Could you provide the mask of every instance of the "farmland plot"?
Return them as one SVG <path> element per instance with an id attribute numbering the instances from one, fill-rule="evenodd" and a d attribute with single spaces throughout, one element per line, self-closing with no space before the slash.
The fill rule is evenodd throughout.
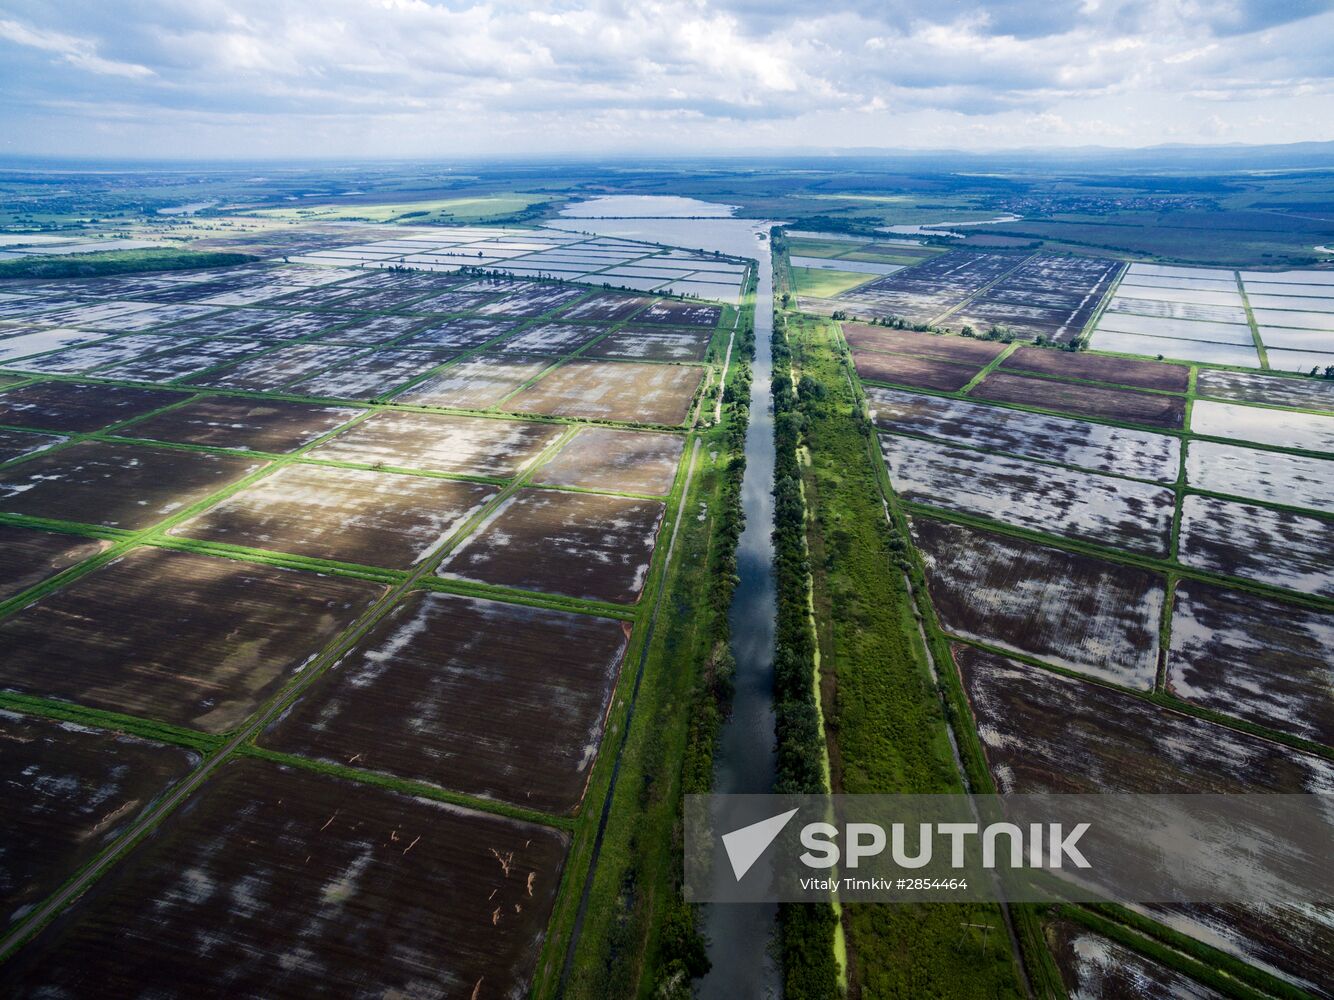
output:
<path id="1" fill-rule="evenodd" d="M 541 484 L 620 492 L 665 495 L 670 492 L 684 447 L 684 439 L 674 434 L 631 431 L 597 427 L 584 427 L 554 457 L 535 471 L 531 480 Z"/>
<path id="2" fill-rule="evenodd" d="M 451 290 L 414 302 L 412 309 L 413 313 L 430 314 L 450 314 L 470 312 L 487 303 L 492 301 L 497 297 L 494 293 L 483 291 L 467 291 Z"/>
<path id="3" fill-rule="evenodd" d="M 340 562 L 406 570 L 431 553 L 499 492 L 495 486 L 435 478 L 322 466 L 290 465 L 246 488 L 171 531 L 176 536 L 289 553 Z"/>
<path id="4" fill-rule="evenodd" d="M 5 788 L 5 822 L 0 828 L 0 929 L 10 926 L 110 844 L 154 801 L 198 763 L 200 757 L 192 751 L 36 717 L 24 717 L 0 710 L 0 787 Z"/>
<path id="5" fill-rule="evenodd" d="M 969 646 L 955 646 L 955 655 L 991 769 L 1001 794 L 1130 792 L 1164 794 L 1269 792 L 1329 794 L 1334 788 L 1334 765 L 1320 758 L 1204 720 L 1163 709 L 1137 696 L 1023 664 Z"/>
<path id="6" fill-rule="evenodd" d="M 279 310 L 255 308 L 253 309 L 231 309 L 182 323 L 161 332 L 175 337 L 226 336 L 238 334 L 252 327 L 282 320 L 291 314 Z"/>
<path id="7" fill-rule="evenodd" d="M 1092 471 L 1115 473 L 1145 480 L 1173 483 L 1178 474 L 1180 444 L 1176 438 L 1151 432 L 1132 430 L 940 397 L 922 395 L 872 386 L 864 390 L 876 427 L 886 431 L 930 437 L 950 443 L 1084 468 Z"/>
<path id="8" fill-rule="evenodd" d="M 1334 353 L 1320 353 L 1270 348 L 1267 353 L 1270 368 L 1275 371 L 1308 375 L 1315 369 L 1317 373 L 1322 373 L 1334 364 Z"/>
<path id="9" fill-rule="evenodd" d="M 0 363 L 9 368 L 21 368 L 18 360 L 70 347 L 108 339 L 109 335 L 74 329 L 51 329 L 0 337 Z"/>
<path id="10" fill-rule="evenodd" d="M 913 536 L 926 566 L 929 592 L 942 627 L 950 633 L 1030 655 L 1106 681 L 1143 690 L 1152 690 L 1156 678 L 1159 621 L 1165 596 L 1165 580 L 1151 572 L 1045 546 L 916 516 L 912 521 Z"/>
<path id="11" fill-rule="evenodd" d="M 0 511 L 140 531 L 261 468 L 263 461 L 204 453 L 179 451 L 88 441 L 34 457 L 0 472 Z"/>
<path id="12" fill-rule="evenodd" d="M 1293 311 L 1254 308 L 1253 313 L 1256 323 L 1262 330 L 1267 327 L 1288 327 L 1300 329 L 1334 332 L 1334 311 L 1325 312 Z"/>
<path id="13" fill-rule="evenodd" d="M 1142 298 L 1124 298 L 1118 295 L 1109 304 L 1104 314 L 1104 321 L 1109 320 L 1114 314 L 1127 313 L 1140 316 L 1156 317 L 1164 321 L 1164 331 L 1184 321 L 1202 321 L 1227 324 L 1247 324 L 1246 312 L 1238 297 L 1234 304 L 1216 304 L 1192 302 L 1179 302 Z"/>
<path id="14" fill-rule="evenodd" d="M 1244 497 L 1282 505 L 1301 507 L 1334 513 L 1334 462 L 1318 459 L 1206 441 L 1194 441 L 1189 445 L 1187 457 L 1187 483 L 1195 489 Z"/>
<path id="15" fill-rule="evenodd" d="M 998 366 L 1003 369 L 1050 375 L 1059 378 L 1106 382 L 1131 387 L 1185 393 L 1188 383 L 1190 370 L 1185 366 L 1081 353 L 1074 354 L 1021 346 Z"/>
<path id="16" fill-rule="evenodd" d="M 605 720 L 627 642 L 629 625 L 615 620 L 436 593 L 417 593 L 383 620 L 273 727 L 263 741 L 277 749 L 342 763 L 355 756 L 359 766 L 544 811 L 568 814 L 580 803 L 602 738 Z"/>
<path id="17" fill-rule="evenodd" d="M 118 364 L 99 372 L 99 377 L 113 378 L 134 381 L 165 383 L 184 378 L 227 363 L 239 360 L 266 349 L 269 345 L 261 341 L 245 340 L 212 339 L 189 342 L 170 350 Z"/>
<path id="18" fill-rule="evenodd" d="M 272 400 L 220 396 L 200 398 L 185 405 L 131 424 L 119 432 L 126 437 L 271 453 L 291 452 L 308 444 L 345 423 L 363 411 L 347 407 L 331 407 Z"/>
<path id="19" fill-rule="evenodd" d="M 964 363 L 974 363 L 976 371 L 1003 353 L 1006 347 L 1001 343 L 852 323 L 842 323 L 845 340 L 854 351 L 869 351 L 912 354 L 934 359 Z"/>
<path id="20" fill-rule="evenodd" d="M 1266 403 L 1270 405 L 1320 409 L 1334 411 L 1334 382 L 1324 380 L 1281 378 L 1250 373 L 1205 369 L 1198 372 L 1196 389 L 1199 394 L 1217 399 L 1244 402 Z"/>
<path id="21" fill-rule="evenodd" d="M 1174 504 L 1174 492 L 1163 487 L 955 448 L 947 445 L 881 434 L 880 442 L 895 491 L 907 500 L 1006 522 L 1037 531 L 1092 540 L 1102 544 L 1165 557 Z"/>
<path id="22" fill-rule="evenodd" d="M 1168 689 L 1183 699 L 1209 709 L 1318 742 L 1334 745 L 1334 691 L 1330 683 L 1329 649 L 1334 648 L 1334 615 L 1186 579 L 1177 588 L 1173 615 L 1171 649 L 1168 661 Z"/>
<path id="23" fill-rule="evenodd" d="M 64 436 L 22 431 L 15 431 L 0 429 L 0 464 L 32 454 L 68 440 Z"/>
<path id="24" fill-rule="evenodd" d="M 447 556 L 438 572 L 441 576 L 527 590 L 545 591 L 577 598 L 624 603 L 636 603 L 645 584 L 665 507 L 662 502 L 556 491 L 524 489 L 504 501 L 477 530 Z"/>
<path id="25" fill-rule="evenodd" d="M 1310 594 L 1334 596 L 1334 522 L 1309 516 L 1190 494 L 1183 499 L 1180 533 L 1180 561 L 1187 566 L 1228 576 L 1240 577 Z"/>
<path id="26" fill-rule="evenodd" d="M 991 770 L 1001 793 L 1074 793 L 1131 792 L 1148 794 L 1323 793 L 1334 791 L 1334 764 L 1253 736 L 1161 708 L 1135 696 L 1015 662 L 963 645 L 954 652 Z M 1334 931 L 1326 913 L 1271 908 L 1266 910 L 1203 906 L 1152 909 L 1156 918 L 1299 982 L 1328 983 L 1334 976 Z"/>
<path id="27" fill-rule="evenodd" d="M 380 350 L 350 361 L 326 372 L 309 377 L 292 384 L 291 391 L 302 395 L 343 399 L 371 400 L 391 392 L 416 378 L 444 365 L 457 356 L 458 352 L 450 350 Z"/>
<path id="28" fill-rule="evenodd" d="M 196 995 L 216 991 L 231 996 L 523 996 L 533 973 L 560 879 L 569 837 L 560 831 L 249 759 L 228 763 L 188 807 L 174 812 L 132 856 L 101 879 L 41 937 L 0 970 L 0 982 L 11 995 Z"/>
<path id="29" fill-rule="evenodd" d="M 6 600 L 54 575 L 104 551 L 110 543 L 75 535 L 40 531 L 8 525 L 0 525 L 0 601 Z"/>
<path id="30" fill-rule="evenodd" d="M 103 366 L 122 362 L 176 346 L 179 342 L 168 336 L 144 334 L 104 339 L 93 343 L 72 347 L 53 354 L 47 354 L 11 363 L 11 367 L 26 371 L 57 374 L 78 374 Z"/>
<path id="31" fill-rule="evenodd" d="M 596 325 L 548 322 L 528 327 L 503 341 L 493 349 L 505 353 L 519 353 L 559 355 L 569 354 L 588 342 L 606 332 L 606 327 Z"/>
<path id="32" fill-rule="evenodd" d="M 310 458 L 315 459 L 506 479 L 515 477 L 564 432 L 563 425 L 512 420 L 390 411 L 380 412 L 311 451 Z"/>
<path id="33" fill-rule="evenodd" d="M 452 349 L 461 351 L 473 348 L 500 337 L 514 329 L 517 324 L 513 321 L 472 318 L 462 318 L 435 323 L 417 331 L 402 341 L 396 346 Z"/>
<path id="34" fill-rule="evenodd" d="M 458 362 L 397 396 L 395 401 L 420 405 L 480 410 L 494 406 L 552 364 L 552 358 L 508 357 L 474 357 Z"/>
<path id="35" fill-rule="evenodd" d="M 1259 356 L 1252 342 L 1225 343 L 1163 336 L 1143 336 L 1138 334 L 1122 333 L 1108 329 L 1100 331 L 1093 346 L 1100 350 L 1207 363 L 1259 367 Z"/>
<path id="36" fill-rule="evenodd" d="M 354 318 L 352 314 L 341 314 L 326 312 L 287 312 L 269 311 L 266 320 L 245 329 L 246 335 L 256 339 L 279 342 L 308 337 L 329 330 Z"/>
<path id="37" fill-rule="evenodd" d="M 1121 285 L 1114 300 L 1127 311 L 1135 312 L 1146 302 L 1164 302 L 1172 304 L 1184 304 L 1235 307 L 1241 307 L 1241 297 L 1235 285 L 1231 288 L 1151 288 Z"/>
<path id="38" fill-rule="evenodd" d="M 319 340 L 323 343 L 330 343 L 371 346 L 391 341 L 426 325 L 430 322 L 422 317 L 389 315 L 358 317 L 352 322 L 328 333 Z"/>
<path id="39" fill-rule="evenodd" d="M 1094 347 L 1105 350 L 1106 343 L 1115 339 L 1108 336 L 1112 333 L 1160 338 L 1200 341 L 1245 346 L 1254 344 L 1249 325 L 1243 322 L 1238 323 L 1195 320 L 1175 320 L 1121 313 L 1108 312 L 1100 321 Z"/>
<path id="40" fill-rule="evenodd" d="M 1080 334 L 1110 286 L 1121 266 L 1117 261 L 1046 254 L 1035 254 L 963 306 L 951 318 L 952 323 L 966 324 L 982 330 L 1001 325 L 1022 336 L 1031 337 L 1043 336 L 1055 342 L 1068 342 Z"/>
<path id="41" fill-rule="evenodd" d="M 330 346 L 319 344 L 299 344 L 285 347 L 192 379 L 191 384 L 202 386 L 260 391 L 274 391 L 302 377 L 327 369 L 365 353 L 365 349 L 347 346 Z"/>
<path id="42" fill-rule="evenodd" d="M 0 622 L 0 687 L 219 733 L 239 725 L 383 593 L 380 587 L 367 582 L 160 549 L 140 548 L 110 562 Z"/>
<path id="43" fill-rule="evenodd" d="M 718 306 L 670 300 L 658 300 L 637 316 L 636 321 L 640 323 L 698 327 L 712 329 L 718 324 L 723 310 Z"/>
<path id="44" fill-rule="evenodd" d="M 1296 448 L 1324 454 L 1334 453 L 1334 417 L 1313 414 L 1286 412 L 1258 407 L 1199 400 L 1192 406 L 1191 431 L 1195 434 L 1253 442 L 1281 447 Z"/>
<path id="45" fill-rule="evenodd" d="M 994 371 L 971 390 L 970 396 L 1000 402 L 1009 402 L 1072 414 L 1171 429 L 1182 428 L 1186 406 L 1182 397 L 1147 393 L 1129 389 L 1114 389 L 1021 376 Z"/>
<path id="46" fill-rule="evenodd" d="M 1334 352 L 1334 332 L 1327 331 L 1267 326 L 1260 326 L 1259 331 L 1261 338 L 1267 349 L 1271 349 L 1312 352 L 1326 354 Z"/>
<path id="47" fill-rule="evenodd" d="M 893 315 L 915 322 L 930 322 L 1021 264 L 1024 258 L 1005 254 L 956 250 L 927 260 L 913 267 L 876 279 L 830 301 L 829 306 L 879 318 Z"/>
<path id="48" fill-rule="evenodd" d="M 981 365 L 962 364 L 926 357 L 890 354 L 868 351 L 854 351 L 853 358 L 859 378 L 941 391 L 958 391 L 968 384 L 981 370 Z"/>
<path id="49" fill-rule="evenodd" d="M 0 393 L 0 424 L 75 433 L 88 433 L 142 415 L 188 398 L 185 393 L 105 385 L 59 382 L 36 383 Z"/>
<path id="50" fill-rule="evenodd" d="M 608 292 L 601 292 L 571 307 L 562 313 L 562 318 L 568 320 L 579 320 L 599 322 L 613 322 L 623 320 L 649 305 L 653 300 L 646 297 L 625 295 Z"/>
<path id="51" fill-rule="evenodd" d="M 606 362 L 574 360 L 549 373 L 505 403 L 505 409 L 556 416 L 678 426 L 685 422 L 696 392 L 706 374 L 702 367 L 628 362 Z"/>
<path id="52" fill-rule="evenodd" d="M 625 360 L 689 362 L 703 360 L 713 334 L 700 330 L 673 330 L 633 327 L 624 327 L 601 341 L 588 350 L 587 355 Z"/>
<path id="53" fill-rule="evenodd" d="M 1158 963 L 1110 939 L 1097 934 L 1069 921 L 1059 920 L 1048 928 L 1047 937 L 1067 991 L 1072 1000 L 1158 1000 L 1167 996 L 1180 1000 L 1224 1000 L 1223 995 L 1188 978 L 1171 967 Z"/>
<path id="54" fill-rule="evenodd" d="M 499 299 L 481 306 L 476 310 L 482 316 L 505 316 L 519 318 L 537 317 L 582 297 L 588 289 L 554 284 L 531 284 L 519 283 L 518 290 L 509 292 Z"/>

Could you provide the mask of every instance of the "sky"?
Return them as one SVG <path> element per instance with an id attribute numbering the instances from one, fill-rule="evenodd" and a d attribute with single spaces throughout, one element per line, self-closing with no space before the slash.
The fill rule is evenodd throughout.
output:
<path id="1" fill-rule="evenodd" d="M 1287 142 L 1334 139 L 1334 0 L 844 0 L 707 0 L 537 3 L 391 0 L 0 0 L 0 154 L 121 158 L 416 157 L 554 154 L 662 154 L 863 148 L 969 149 Z"/>

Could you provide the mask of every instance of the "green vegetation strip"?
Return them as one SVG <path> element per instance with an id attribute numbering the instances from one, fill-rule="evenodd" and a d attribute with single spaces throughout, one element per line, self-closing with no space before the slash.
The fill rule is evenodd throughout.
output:
<path id="1" fill-rule="evenodd" d="M 799 427 L 811 461 L 803 477 L 812 511 L 809 534 L 817 620 L 822 624 L 821 663 L 834 791 L 849 793 L 960 793 L 964 788 L 954 762 L 945 716 L 914 616 L 913 597 L 902 571 L 910 562 L 905 523 L 887 521 L 878 445 L 851 376 L 849 355 L 829 322 L 808 316 L 791 316 L 788 328 L 793 362 L 800 375 L 797 392 Z M 981 904 L 857 905 L 843 906 L 850 966 L 850 992 L 864 996 L 1020 997 L 1025 992 L 998 906 Z M 1059 981 L 1035 920 L 1026 925 L 1014 907 L 1029 979 L 1050 984 L 1041 995 L 1059 995 Z M 994 936 L 976 933 L 980 925 L 996 928 Z"/>
<path id="2" fill-rule="evenodd" d="M 22 258 L 0 261 L 0 279 L 39 279 L 80 278 L 119 274 L 185 270 L 234 266 L 259 262 L 261 258 L 247 254 L 230 252 L 201 252 L 165 247 L 161 248 L 97 252 L 72 255 L 35 255 Z"/>

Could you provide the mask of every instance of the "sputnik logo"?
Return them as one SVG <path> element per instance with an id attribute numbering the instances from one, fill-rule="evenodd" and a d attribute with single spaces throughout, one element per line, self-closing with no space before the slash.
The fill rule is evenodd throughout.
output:
<path id="1" fill-rule="evenodd" d="M 722 835 L 722 841 L 738 883 L 773 842 L 799 810 L 795 808 Z"/>

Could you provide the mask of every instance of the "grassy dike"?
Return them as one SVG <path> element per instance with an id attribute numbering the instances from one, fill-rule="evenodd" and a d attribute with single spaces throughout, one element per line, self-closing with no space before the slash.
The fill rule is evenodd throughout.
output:
<path id="1" fill-rule="evenodd" d="M 772 394 L 774 409 L 775 466 L 773 535 L 777 601 L 774 671 L 774 699 L 777 763 L 775 793 L 821 793 L 829 790 L 825 768 L 825 738 L 816 686 L 816 642 L 810 614 L 810 562 L 807 555 L 806 514 L 800 459 L 806 421 L 793 380 L 792 359 L 780 316 L 776 318 L 772 343 Z M 779 909 L 779 945 L 786 1000 L 812 1000 L 839 995 L 840 975 L 835 946 L 837 919 L 831 903 L 783 904 Z"/>
<path id="2" fill-rule="evenodd" d="M 648 657 L 631 731 L 621 756 L 621 770 L 582 925 L 564 983 L 538 981 L 535 995 L 575 998 L 690 997 L 691 979 L 707 971 L 708 962 L 695 908 L 682 899 L 683 795 L 710 791 L 714 748 L 731 687 L 732 661 L 727 613 L 736 583 L 736 549 L 743 527 L 740 491 L 745 466 L 744 445 L 748 417 L 754 332 L 744 315 L 739 324 L 723 396 L 722 421 L 698 432 L 697 466 L 689 495 L 683 499 L 681 532 L 666 582 L 665 600 Z"/>
<path id="3" fill-rule="evenodd" d="M 847 793 L 960 793 L 965 789 L 953 758 L 943 707 L 914 615 L 913 598 L 904 579 L 908 545 L 886 520 L 878 456 L 836 329 L 827 320 L 788 313 L 780 318 L 796 379 L 794 418 L 806 463 L 798 469 L 810 513 L 806 521 L 812 589 L 818 629 L 821 698 L 827 731 L 832 790 Z M 853 905 L 841 908 L 849 961 L 848 992 L 852 997 L 1020 997 L 1025 991 L 998 905 L 985 904 Z"/>

